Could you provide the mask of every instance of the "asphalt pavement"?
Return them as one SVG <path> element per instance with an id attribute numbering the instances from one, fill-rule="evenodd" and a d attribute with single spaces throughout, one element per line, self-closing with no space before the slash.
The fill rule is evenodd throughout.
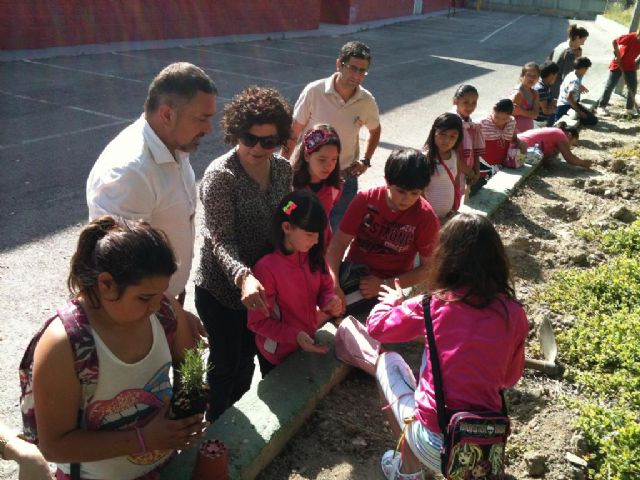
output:
<path id="1" fill-rule="evenodd" d="M 361 40 L 372 48 L 373 62 L 363 85 L 374 94 L 381 110 L 382 138 L 372 162 L 373 166 L 361 179 L 361 188 L 382 184 L 384 161 L 392 149 L 401 146 L 422 147 L 434 117 L 450 109 L 452 94 L 459 83 L 473 83 L 481 93 L 475 118 L 481 118 L 497 100 L 510 95 L 524 63 L 531 61 L 543 62 L 551 49 L 566 38 L 567 19 L 509 13 L 460 10 L 455 17 L 426 16 L 374 28 L 324 26 L 312 36 L 295 34 L 270 39 L 251 37 L 226 43 L 219 39 L 213 44 L 196 45 L 192 41 L 157 43 L 154 49 L 137 50 L 134 46 L 102 47 L 94 53 L 77 55 L 78 49 L 56 50 L 57 57 L 45 53 L 0 62 L 0 164 L 5 171 L 0 177 L 0 305 L 3 318 L 0 322 L 0 385 L 0 421 L 20 427 L 17 366 L 27 342 L 40 325 L 66 298 L 65 280 L 79 230 L 87 218 L 84 183 L 95 160 L 108 141 L 141 114 L 148 84 L 165 65 L 177 61 L 188 61 L 204 68 L 219 88 L 218 111 L 234 95 L 250 84 L 274 86 L 293 104 L 306 83 L 332 74 L 339 47 L 350 40 Z M 594 63 L 584 82 L 596 98 L 604 86 L 612 36 L 593 22 L 580 21 L 591 33 L 584 50 Z M 223 145 L 216 115 L 213 134 L 205 138 L 191 159 L 197 178 L 201 177 L 209 162 L 230 147 Z M 14 468 L 0 464 L 1 479 L 17 478 Z M 192 305 L 193 283 L 189 283 L 187 305 Z"/>

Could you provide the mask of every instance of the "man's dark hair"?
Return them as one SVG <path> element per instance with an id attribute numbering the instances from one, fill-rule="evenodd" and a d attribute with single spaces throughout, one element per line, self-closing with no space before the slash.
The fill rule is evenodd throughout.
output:
<path id="1" fill-rule="evenodd" d="M 434 166 L 430 165 L 424 153 L 419 150 L 410 148 L 395 149 L 388 158 L 385 164 L 385 178 L 388 184 L 407 190 L 412 190 L 423 189 L 429 184 Z"/>
<path id="2" fill-rule="evenodd" d="M 540 74 L 541 78 L 545 78 L 552 74 L 555 74 L 559 72 L 559 67 L 555 62 L 549 61 L 544 62 L 540 67 Z"/>
<path id="3" fill-rule="evenodd" d="M 365 44 L 359 41 L 351 41 L 342 46 L 339 53 L 339 58 L 340 62 L 344 63 L 348 62 L 351 57 L 355 58 L 367 60 L 371 63 L 371 51 L 369 47 Z"/>
<path id="4" fill-rule="evenodd" d="M 589 58 L 585 57 L 580 57 L 574 61 L 574 70 L 578 70 L 584 68 L 589 68 L 593 65 Z"/>
<path id="5" fill-rule="evenodd" d="M 167 104 L 175 108 L 177 108 L 189 102 L 200 91 L 209 94 L 217 95 L 218 91 L 214 83 L 208 75 L 200 68 L 192 64 L 184 62 L 177 62 L 169 65 L 162 70 L 153 80 L 150 85 L 144 107 L 145 113 L 152 113 L 156 111 L 161 104 Z"/>

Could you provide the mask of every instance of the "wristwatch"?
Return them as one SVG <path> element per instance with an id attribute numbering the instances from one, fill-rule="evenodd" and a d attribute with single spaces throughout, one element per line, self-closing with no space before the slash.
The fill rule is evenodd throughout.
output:
<path id="1" fill-rule="evenodd" d="M 371 167 L 371 159 L 368 157 L 363 157 L 360 161 L 361 163 L 367 167 Z"/>

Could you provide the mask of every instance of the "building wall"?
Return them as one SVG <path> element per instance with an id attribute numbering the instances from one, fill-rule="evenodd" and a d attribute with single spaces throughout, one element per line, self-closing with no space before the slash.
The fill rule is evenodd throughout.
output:
<path id="1" fill-rule="evenodd" d="M 0 49 L 26 49 L 100 43 L 154 40 L 315 29 L 319 26 L 321 0 L 0 0 Z"/>

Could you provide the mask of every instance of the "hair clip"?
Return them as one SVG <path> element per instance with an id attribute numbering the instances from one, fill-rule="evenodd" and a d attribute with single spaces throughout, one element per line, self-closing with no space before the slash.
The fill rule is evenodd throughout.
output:
<path id="1" fill-rule="evenodd" d="M 291 214 L 297 207 L 297 206 L 294 202 L 290 200 L 282 209 L 285 214 L 287 215 L 291 215 Z"/>

